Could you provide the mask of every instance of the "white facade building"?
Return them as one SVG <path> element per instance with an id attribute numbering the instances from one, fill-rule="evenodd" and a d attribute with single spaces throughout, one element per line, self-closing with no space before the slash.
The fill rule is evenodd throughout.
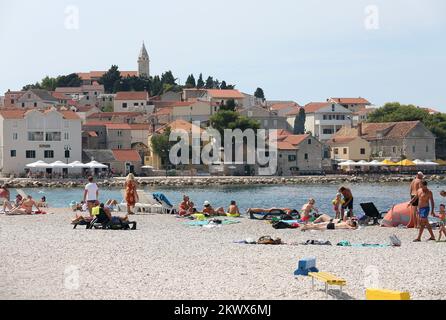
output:
<path id="1" fill-rule="evenodd" d="M 340 130 L 343 126 L 352 124 L 352 116 L 353 112 L 336 103 L 330 102 L 313 102 L 306 105 L 304 109 L 306 113 L 305 130 L 312 133 L 319 141 L 326 141 L 332 138 L 333 135 Z"/>
<path id="2" fill-rule="evenodd" d="M 49 163 L 57 161 L 68 162 L 81 161 L 81 120 L 76 113 L 69 111 L 63 111 L 49 110 L 45 111 L 31 110 L 4 110 L 0 112 L 0 171 L 3 176 L 13 174 L 23 174 L 27 164 L 41 160 Z"/>

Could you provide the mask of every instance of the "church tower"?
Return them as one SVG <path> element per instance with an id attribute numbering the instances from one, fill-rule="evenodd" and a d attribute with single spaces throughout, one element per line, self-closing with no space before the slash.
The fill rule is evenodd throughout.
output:
<path id="1" fill-rule="evenodd" d="M 149 77 L 150 75 L 150 60 L 144 42 L 143 43 L 138 59 L 138 75 L 141 77 Z"/>

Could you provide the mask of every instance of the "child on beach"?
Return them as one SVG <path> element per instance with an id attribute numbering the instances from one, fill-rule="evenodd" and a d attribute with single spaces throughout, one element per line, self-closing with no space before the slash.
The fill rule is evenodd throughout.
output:
<path id="1" fill-rule="evenodd" d="M 332 200 L 333 208 L 335 213 L 335 217 L 336 219 L 340 219 L 341 217 L 341 208 L 344 203 L 344 201 L 341 193 L 337 193 L 336 198 Z"/>
<path id="2" fill-rule="evenodd" d="M 440 219 L 439 226 L 440 226 L 439 235 L 438 241 L 440 241 L 442 236 L 442 234 L 446 236 L 446 208 L 444 204 L 441 204 L 439 208 L 440 208 L 439 215 L 436 215 L 436 217 Z"/>

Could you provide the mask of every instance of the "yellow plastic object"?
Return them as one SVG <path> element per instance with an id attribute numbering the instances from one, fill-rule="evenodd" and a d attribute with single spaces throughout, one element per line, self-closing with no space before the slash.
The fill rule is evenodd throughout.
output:
<path id="1" fill-rule="evenodd" d="M 98 205 L 97 207 L 93 207 L 92 210 L 92 215 L 94 216 L 98 216 L 100 213 L 100 208 Z"/>
<path id="2" fill-rule="evenodd" d="M 410 300 L 410 293 L 406 292 L 401 292 L 389 290 L 377 289 L 367 289 L 366 292 L 366 300 L 382 300 L 380 301 L 387 300 Z"/>
<path id="3" fill-rule="evenodd" d="M 235 218 L 240 217 L 240 214 L 234 214 L 226 213 L 226 216 L 229 217 Z"/>
<path id="4" fill-rule="evenodd" d="M 345 286 L 346 284 L 346 280 L 343 279 L 326 272 L 322 272 L 314 273 L 310 272 L 308 275 L 313 278 L 326 283 L 329 285 Z"/>
<path id="5" fill-rule="evenodd" d="M 203 214 L 194 214 L 192 215 L 196 220 L 201 221 L 202 221 L 206 220 L 206 216 Z"/>

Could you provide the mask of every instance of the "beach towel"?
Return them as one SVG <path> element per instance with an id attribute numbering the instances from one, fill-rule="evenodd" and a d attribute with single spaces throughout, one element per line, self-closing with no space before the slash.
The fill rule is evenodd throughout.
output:
<path id="1" fill-rule="evenodd" d="M 352 244 L 348 241 L 347 240 L 343 240 L 337 244 L 337 246 L 348 247 L 364 247 L 379 248 L 390 247 L 390 245 L 386 244 L 371 244 L 367 243 L 359 244 Z"/>
<path id="2" fill-rule="evenodd" d="M 184 224 L 189 226 L 196 227 L 202 227 L 210 224 L 212 222 L 209 220 L 206 220 L 202 221 L 194 221 L 184 222 Z M 232 220 L 228 220 L 226 219 L 221 221 L 221 225 L 227 225 L 236 224 L 240 223 L 240 221 Z M 215 226 L 216 225 L 218 224 L 214 222 Z"/>
<path id="3" fill-rule="evenodd" d="M 307 241 L 300 244 L 305 245 L 325 245 L 330 246 L 332 245 L 330 241 L 318 240 L 307 240 Z"/>

